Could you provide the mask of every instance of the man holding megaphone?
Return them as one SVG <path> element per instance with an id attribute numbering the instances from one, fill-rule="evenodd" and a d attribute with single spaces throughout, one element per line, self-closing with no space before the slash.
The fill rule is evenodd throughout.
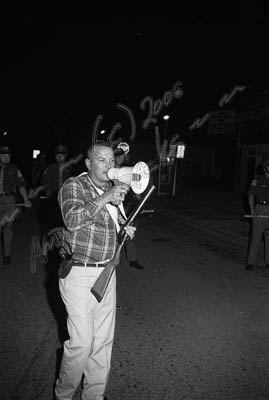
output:
<path id="1" fill-rule="evenodd" d="M 128 183 L 121 182 L 114 186 L 107 173 L 116 166 L 112 147 L 105 143 L 97 143 L 89 148 L 85 162 L 87 171 L 76 177 L 71 177 L 65 181 L 58 194 L 58 199 L 66 229 L 64 233 L 64 240 L 68 243 L 72 253 L 68 255 L 70 259 L 68 272 L 65 276 L 61 271 L 59 282 L 60 293 L 67 310 L 67 323 L 69 338 L 64 344 L 64 351 L 59 376 L 56 382 L 55 391 L 56 399 L 61 400 L 72 399 L 83 377 L 82 398 L 105 399 L 105 393 L 111 361 L 111 356 L 114 333 L 116 308 L 116 278 L 114 270 L 101 302 L 97 301 L 91 290 L 94 284 L 114 256 L 117 246 L 118 233 L 121 225 L 125 222 L 125 215 L 122 203 L 130 188 Z M 136 228 L 129 225 L 125 229 L 128 236 L 133 239 Z"/>

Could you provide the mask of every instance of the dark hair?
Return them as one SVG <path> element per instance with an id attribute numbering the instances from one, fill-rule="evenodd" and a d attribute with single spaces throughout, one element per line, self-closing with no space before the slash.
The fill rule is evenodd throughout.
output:
<path id="1" fill-rule="evenodd" d="M 60 154 L 58 153 L 65 154 L 67 155 L 68 151 L 66 146 L 62 144 L 60 144 L 56 146 L 55 149 L 55 154 Z"/>
<path id="2" fill-rule="evenodd" d="M 6 145 L 1 145 L 0 148 L 0 154 L 10 154 L 11 152 L 10 147 Z"/>

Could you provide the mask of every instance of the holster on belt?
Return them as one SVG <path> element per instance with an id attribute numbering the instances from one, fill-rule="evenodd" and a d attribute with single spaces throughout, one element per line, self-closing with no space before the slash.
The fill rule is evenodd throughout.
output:
<path id="1" fill-rule="evenodd" d="M 72 268 L 73 262 L 72 258 L 72 254 L 70 255 L 66 255 L 62 256 L 62 260 L 59 267 L 58 272 L 58 277 L 62 279 L 66 278 L 66 277 L 70 272 Z"/>

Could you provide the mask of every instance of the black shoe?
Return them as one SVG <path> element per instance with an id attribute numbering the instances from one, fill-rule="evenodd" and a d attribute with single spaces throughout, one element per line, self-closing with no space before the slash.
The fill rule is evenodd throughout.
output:
<path id="1" fill-rule="evenodd" d="M 143 266 L 136 261 L 130 261 L 129 264 L 130 267 L 135 268 L 139 270 L 144 269 L 144 266 Z"/>
<path id="2" fill-rule="evenodd" d="M 253 269 L 253 265 L 249 264 L 247 264 L 245 268 L 245 270 L 250 271 Z"/>
<path id="3" fill-rule="evenodd" d="M 11 257 L 9 256 L 5 256 L 3 262 L 4 265 L 8 264 L 9 266 L 11 263 Z"/>

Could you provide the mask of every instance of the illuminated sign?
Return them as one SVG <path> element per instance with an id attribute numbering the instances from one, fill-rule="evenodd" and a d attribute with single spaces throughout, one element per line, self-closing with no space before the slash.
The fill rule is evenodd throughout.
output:
<path id="1" fill-rule="evenodd" d="M 36 157 L 40 154 L 40 150 L 33 150 L 33 158 L 38 158 Z"/>
<path id="2" fill-rule="evenodd" d="M 176 159 L 177 158 L 183 159 L 184 157 L 184 156 L 186 145 L 182 143 L 182 144 L 177 145 Z"/>

